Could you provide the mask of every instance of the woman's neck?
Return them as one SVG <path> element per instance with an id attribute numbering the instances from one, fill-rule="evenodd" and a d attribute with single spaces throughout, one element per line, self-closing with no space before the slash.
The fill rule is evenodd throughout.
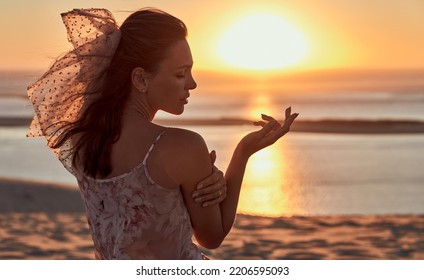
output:
<path id="1" fill-rule="evenodd" d="M 148 102 L 146 97 L 137 93 L 131 93 L 123 112 L 123 116 L 124 120 L 130 121 L 139 120 L 145 120 L 151 123 L 154 117 L 157 112 L 157 110 L 152 109 Z"/>

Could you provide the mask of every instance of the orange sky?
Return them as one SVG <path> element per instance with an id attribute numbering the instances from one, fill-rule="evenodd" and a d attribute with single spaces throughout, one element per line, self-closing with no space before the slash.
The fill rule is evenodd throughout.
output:
<path id="1" fill-rule="evenodd" d="M 271 12 L 280 16 L 295 27 L 306 39 L 309 51 L 304 60 L 285 70 L 301 70 L 343 68 L 397 69 L 412 68 L 424 68 L 424 0 L 344 0 L 248 1 L 244 0 L 224 1 L 220 0 L 208 1 L 183 0 L 179 1 L 85 1 L 79 0 L 70 2 L 41 0 L 37 1 L 22 0 L 18 1 L 1 1 L 0 6 L 0 33 L 2 40 L 0 47 L 0 69 L 47 68 L 55 57 L 69 49 L 70 45 L 67 41 L 64 27 L 60 19 L 59 13 L 78 7 L 105 7 L 113 12 L 118 21 L 122 22 L 128 13 L 122 11 L 133 11 L 141 7 L 140 4 L 158 7 L 182 19 L 189 27 L 189 41 L 191 45 L 196 68 L 202 70 L 227 71 L 243 71 L 230 66 L 217 54 L 217 43 L 224 33 L 233 24 L 244 17 L 260 12 L 264 13 Z"/>

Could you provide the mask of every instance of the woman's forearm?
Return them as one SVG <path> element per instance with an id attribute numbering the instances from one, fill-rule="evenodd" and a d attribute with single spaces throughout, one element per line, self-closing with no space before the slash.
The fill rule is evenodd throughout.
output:
<path id="1" fill-rule="evenodd" d="M 225 179 L 227 187 L 227 196 L 225 200 L 220 203 L 222 221 L 223 229 L 226 236 L 231 229 L 235 219 L 238 204 L 241 187 L 242 182 L 249 156 L 242 152 L 238 146 L 234 152 L 232 158 L 225 174 Z"/>
<path id="2" fill-rule="evenodd" d="M 255 124 L 262 126 L 262 129 L 250 133 L 243 137 L 236 147 L 226 173 L 225 175 L 225 179 L 227 187 L 227 196 L 225 200 L 220 203 L 220 209 L 222 228 L 221 234 L 224 239 L 233 225 L 236 214 L 242 182 L 246 167 L 249 157 L 258 151 L 271 145 L 283 136 L 290 130 L 290 126 L 298 115 L 297 113 L 291 115 L 291 106 L 285 110 L 285 120 L 283 125 L 270 116 L 262 115 L 263 121 L 257 122 Z"/>

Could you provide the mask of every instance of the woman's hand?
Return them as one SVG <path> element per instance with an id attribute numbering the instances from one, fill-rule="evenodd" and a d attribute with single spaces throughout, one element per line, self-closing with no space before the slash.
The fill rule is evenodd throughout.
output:
<path id="1" fill-rule="evenodd" d="M 291 107 L 288 107 L 285 112 L 285 121 L 282 125 L 272 117 L 262 114 L 263 121 L 254 122 L 254 125 L 262 126 L 261 130 L 250 133 L 243 138 L 239 143 L 237 147 L 242 154 L 249 157 L 258 151 L 264 148 L 273 144 L 280 138 L 285 135 L 289 131 L 291 126 L 293 122 L 299 114 L 297 113 L 291 115 Z"/>
<path id="2" fill-rule="evenodd" d="M 220 203 L 226 198 L 227 192 L 226 182 L 225 181 L 223 172 L 218 169 L 215 165 L 213 168 L 213 173 L 208 177 L 198 183 L 196 191 L 193 192 L 192 196 L 195 201 L 201 203 L 203 207 L 207 207 L 215 205 Z M 214 150 L 210 154 L 212 164 L 214 164 L 216 159 L 216 154 Z"/>

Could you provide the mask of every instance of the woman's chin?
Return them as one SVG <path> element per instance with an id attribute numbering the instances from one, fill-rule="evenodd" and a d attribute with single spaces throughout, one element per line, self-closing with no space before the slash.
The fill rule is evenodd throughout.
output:
<path id="1" fill-rule="evenodd" d="M 179 115 L 183 114 L 184 110 L 184 107 L 180 108 L 172 110 L 165 110 L 167 111 L 163 110 L 166 112 L 173 115 Z"/>

